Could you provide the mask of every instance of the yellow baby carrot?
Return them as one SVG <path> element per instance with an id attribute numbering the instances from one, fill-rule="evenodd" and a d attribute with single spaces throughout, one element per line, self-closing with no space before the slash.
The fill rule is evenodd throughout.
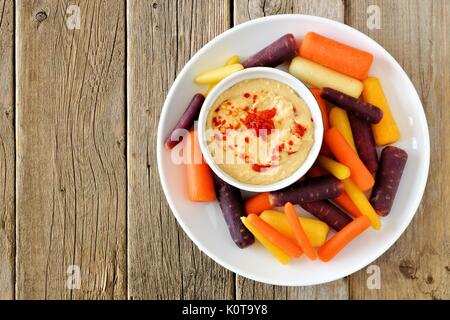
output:
<path id="1" fill-rule="evenodd" d="M 240 57 L 236 55 L 232 56 L 226 61 L 225 66 L 231 65 L 234 64 L 239 64 L 240 62 Z"/>
<path id="2" fill-rule="evenodd" d="M 322 155 L 318 155 L 317 162 L 321 168 L 325 169 L 337 178 L 341 180 L 342 180 L 346 179 L 350 177 L 351 173 L 350 169 L 346 166 L 334 160 Z"/>
<path id="3" fill-rule="evenodd" d="M 234 55 L 229 58 L 224 65 L 225 66 L 227 66 L 235 64 L 239 64 L 240 62 L 240 57 L 236 55 Z M 213 83 L 211 84 L 210 84 L 204 95 L 206 97 L 212 90 L 217 84 L 218 83 Z"/>
<path id="4" fill-rule="evenodd" d="M 348 195 L 355 205 L 363 215 L 368 217 L 370 219 L 372 227 L 377 230 L 381 228 L 381 222 L 379 217 L 368 200 L 365 195 L 350 179 L 345 179 L 347 180 L 343 180 L 343 183 L 345 191 Z"/>
<path id="5" fill-rule="evenodd" d="M 280 249 L 272 243 L 262 234 L 255 228 L 253 226 L 247 219 L 246 217 L 241 217 L 241 220 L 244 225 L 254 236 L 279 262 L 283 264 L 287 264 L 290 260 L 290 257 Z"/>
<path id="6" fill-rule="evenodd" d="M 240 64 L 233 64 L 231 65 L 225 66 L 209 70 L 201 74 L 195 78 L 195 82 L 199 84 L 210 84 L 217 83 L 225 78 L 230 75 L 234 73 L 243 69 L 244 67 Z"/>
<path id="7" fill-rule="evenodd" d="M 346 111 L 338 107 L 333 107 L 330 111 L 329 115 L 329 119 L 331 127 L 335 127 L 340 132 L 347 142 L 356 153 L 357 151 L 353 137 L 349 120 Z"/>
<path id="8" fill-rule="evenodd" d="M 217 84 L 218 83 L 212 83 L 214 84 L 210 84 L 207 90 L 205 91 L 204 95 L 205 97 L 209 95 L 209 94 L 214 88 Z"/>
<path id="9" fill-rule="evenodd" d="M 325 243 L 329 230 L 329 226 L 322 221 L 315 219 L 304 217 L 299 216 L 299 220 L 310 242 L 313 247 L 319 247 Z M 260 214 L 260 218 L 270 225 L 285 236 L 295 241 L 295 236 L 287 218 L 285 214 L 281 212 L 273 210 L 266 210 Z"/>
<path id="10" fill-rule="evenodd" d="M 375 143 L 379 146 L 381 146 L 394 143 L 400 139 L 400 133 L 394 118 L 392 114 L 387 100 L 384 94 L 380 81 L 374 77 L 370 77 L 363 81 L 364 88 L 362 95 L 364 100 L 380 108 L 383 112 L 383 117 L 380 122 L 372 126 Z"/>
<path id="11" fill-rule="evenodd" d="M 289 73 L 314 87 L 322 88 L 329 87 L 342 92 L 355 98 L 359 98 L 363 88 L 362 82 L 358 80 L 345 75 L 323 66 L 319 64 L 298 56 L 291 61 L 289 68 Z"/>

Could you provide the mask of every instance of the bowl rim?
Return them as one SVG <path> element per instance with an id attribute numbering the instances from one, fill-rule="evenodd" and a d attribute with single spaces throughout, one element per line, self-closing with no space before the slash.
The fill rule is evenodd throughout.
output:
<path id="1" fill-rule="evenodd" d="M 428 177 L 430 161 L 430 145 L 428 124 L 426 119 L 425 112 L 417 91 L 406 73 L 393 56 L 382 46 L 375 40 L 355 28 L 335 20 L 317 16 L 301 14 L 283 14 L 259 18 L 245 22 L 227 30 L 217 36 L 195 53 L 179 73 L 167 95 L 163 106 L 158 127 L 157 150 L 157 160 L 158 170 L 162 187 L 170 208 L 180 226 L 197 247 L 217 263 L 230 271 L 247 278 L 259 282 L 273 285 L 292 286 L 306 286 L 323 284 L 343 278 L 360 270 L 378 258 L 392 246 L 400 237 L 409 225 L 417 210 L 421 201 L 426 185 Z M 370 41 L 383 53 L 384 57 L 392 63 L 402 77 L 404 81 L 414 88 L 413 97 L 417 104 L 421 106 L 418 110 L 420 117 L 424 119 L 424 136 L 425 144 L 423 152 L 426 161 L 425 166 L 425 177 L 420 185 L 416 186 L 418 197 L 408 207 L 412 210 L 405 217 L 405 221 L 403 225 L 396 233 L 391 236 L 386 245 L 375 250 L 360 263 L 344 271 L 336 272 L 333 277 L 323 278 L 318 281 L 311 281 L 307 279 L 300 279 L 292 281 L 285 281 L 272 278 L 261 277 L 253 273 L 247 272 L 231 264 L 219 257 L 213 252 L 203 246 L 201 242 L 183 221 L 180 214 L 176 209 L 175 200 L 171 194 L 167 182 L 161 174 L 161 169 L 163 162 L 164 143 L 163 130 L 163 122 L 167 117 L 169 112 L 167 107 L 171 97 L 175 94 L 174 89 L 191 67 L 192 65 L 196 63 L 199 56 L 231 33 L 236 32 L 251 25 L 263 23 L 267 21 L 272 21 L 283 20 L 287 18 L 300 19 L 306 19 L 310 21 L 318 21 L 325 24 L 332 25 L 357 34 Z"/>
<path id="2" fill-rule="evenodd" d="M 315 98 L 307 86 L 302 82 L 287 72 L 278 69 L 266 67 L 253 67 L 236 72 L 220 82 L 213 88 L 206 98 L 201 109 L 198 121 L 197 135 L 199 143 L 204 159 L 218 177 L 229 184 L 239 189 L 251 192 L 268 192 L 282 189 L 291 185 L 299 180 L 311 168 L 318 156 L 320 151 L 323 139 L 323 124 L 321 111 Z M 222 170 L 216 163 L 210 153 L 206 139 L 206 124 L 209 113 L 214 104 L 221 94 L 235 85 L 244 81 L 255 79 L 271 79 L 283 83 L 293 90 L 305 103 L 307 107 L 310 111 L 314 126 L 314 140 L 306 158 L 300 166 L 290 175 L 285 178 L 270 184 L 256 185 L 242 182 L 231 176 Z"/>

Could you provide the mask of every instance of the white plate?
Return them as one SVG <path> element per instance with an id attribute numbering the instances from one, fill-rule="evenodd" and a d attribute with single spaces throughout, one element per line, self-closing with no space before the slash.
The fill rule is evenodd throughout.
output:
<path id="1" fill-rule="evenodd" d="M 319 284 L 339 279 L 355 272 L 369 264 L 385 252 L 401 235 L 412 219 L 420 203 L 426 184 L 429 165 L 429 133 L 423 108 L 417 93 L 407 75 L 391 55 L 377 43 L 362 33 L 346 25 L 324 18 L 302 15 L 279 15 L 249 21 L 225 32 L 211 41 L 195 54 L 180 73 L 170 90 L 163 108 L 158 129 L 157 150 L 158 165 L 161 182 L 170 207 L 182 228 L 200 249 L 219 264 L 240 275 L 257 281 L 278 285 L 301 286 Z M 164 147 L 164 140 L 179 119 L 193 95 L 198 92 L 204 92 L 206 87 L 193 84 L 193 78 L 202 71 L 222 65 L 230 56 L 236 54 L 243 58 L 247 57 L 286 33 L 294 33 L 298 43 L 308 31 L 313 31 L 358 48 L 371 52 L 374 56 L 374 62 L 370 74 L 380 79 L 396 120 L 401 132 L 402 138 L 396 145 L 406 150 L 409 156 L 393 208 L 389 216 L 382 219 L 382 228 L 379 232 L 370 229 L 343 249 L 331 262 L 324 263 L 319 260 L 312 262 L 303 257 L 294 260 L 286 266 L 280 264 L 258 243 L 244 250 L 239 249 L 232 241 L 221 213 L 218 203 L 193 203 L 187 198 L 185 171 L 183 166 L 172 163 L 170 153 Z"/>

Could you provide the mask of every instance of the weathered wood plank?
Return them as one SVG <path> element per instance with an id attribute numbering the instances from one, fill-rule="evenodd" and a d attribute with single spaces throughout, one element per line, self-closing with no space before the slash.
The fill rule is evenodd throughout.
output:
<path id="1" fill-rule="evenodd" d="M 266 16 L 281 14 L 288 14 L 292 13 L 313 15 L 320 16 L 343 22 L 344 20 L 344 4 L 342 0 L 302 0 L 298 1 L 294 0 L 271 0 L 267 1 L 261 0 L 234 0 L 234 24 L 236 25 L 246 21 Z"/>
<path id="2" fill-rule="evenodd" d="M 300 13 L 321 16 L 343 22 L 344 18 L 344 6 L 342 1 L 338 0 L 325 0 L 315 1 L 311 0 L 301 1 L 267 1 L 251 0 L 245 1 L 239 0 L 235 0 L 234 5 L 234 23 L 237 24 L 253 19 L 264 16 L 287 13 Z M 283 287 L 267 285 L 252 281 L 238 276 L 236 284 L 236 295 L 237 299 L 337 299 L 348 299 L 348 289 L 347 280 L 343 279 L 332 283 L 318 286 L 306 287 Z"/>
<path id="3" fill-rule="evenodd" d="M 133 0 L 127 2 L 128 40 L 128 184 L 128 294 L 131 299 L 157 298 L 162 299 L 196 299 L 200 298 L 215 299 L 231 299 L 234 294 L 234 278 L 232 274 L 201 253 L 178 226 L 167 204 L 159 182 L 156 161 L 156 130 L 162 105 L 171 84 L 180 70 L 192 55 L 213 37 L 229 28 L 230 24 L 230 9 L 228 1 L 147 1 Z"/>
<path id="4" fill-rule="evenodd" d="M 0 0 L 0 251 L 1 255 L 0 262 L 0 299 L 14 299 L 15 269 L 15 205 L 14 201 L 15 187 L 15 157 L 14 102 L 14 67 L 13 63 L 14 45 L 14 21 L 13 0 Z"/>
<path id="5" fill-rule="evenodd" d="M 435 1 L 403 0 L 375 1 L 353 1 L 347 1 L 346 14 L 346 22 L 369 35 L 387 49 L 397 60 L 411 78 L 420 96 L 425 109 L 430 130 L 431 146 L 431 161 L 430 174 L 424 199 L 413 221 L 401 238 L 391 249 L 374 263 L 381 268 L 381 290 L 368 290 L 366 284 L 367 275 L 363 270 L 350 278 L 351 288 L 351 298 L 358 299 L 450 299 L 450 234 L 447 229 L 450 224 L 450 216 L 447 211 L 450 206 L 449 190 L 450 170 L 450 147 L 447 140 L 450 135 L 450 108 L 450 91 L 448 86 L 450 82 L 450 52 L 449 48 L 450 30 L 450 2 L 445 0 Z M 378 5 L 381 10 L 381 29 L 369 30 L 366 24 L 368 5 Z"/>
<path id="6" fill-rule="evenodd" d="M 16 1 L 17 131 L 17 223 L 18 227 L 17 260 L 17 299 L 49 298 L 54 299 L 105 299 L 126 297 L 126 174 L 125 147 L 125 6 L 122 0 L 104 1 L 60 1 L 43 0 L 39 1 Z M 73 291 L 67 288 L 69 265 L 80 266 L 81 288 Z M 81 22 L 79 30 L 70 30 L 66 24 L 68 17 L 76 18 L 76 11 L 66 14 L 69 5 L 79 5 Z"/>

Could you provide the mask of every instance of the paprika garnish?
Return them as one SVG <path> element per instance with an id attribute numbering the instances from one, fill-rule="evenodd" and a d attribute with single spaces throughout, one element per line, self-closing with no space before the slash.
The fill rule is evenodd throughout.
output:
<path id="1" fill-rule="evenodd" d="M 252 170 L 256 171 L 257 172 L 263 172 L 267 170 L 267 169 L 271 167 L 271 165 L 269 164 L 265 165 L 257 164 L 253 164 L 252 166 Z"/>
<path id="2" fill-rule="evenodd" d="M 296 124 L 295 127 L 294 132 L 298 137 L 302 138 L 306 132 L 307 129 L 302 125 L 300 124 Z"/>
<path id="3" fill-rule="evenodd" d="M 271 130 L 276 129 L 274 124 L 273 119 L 276 113 L 276 108 L 266 110 L 258 111 L 253 110 L 249 113 L 243 121 L 248 129 L 252 129 L 256 131 L 256 136 L 259 137 L 260 135 L 260 130 L 266 130 L 267 134 L 271 134 Z"/>

